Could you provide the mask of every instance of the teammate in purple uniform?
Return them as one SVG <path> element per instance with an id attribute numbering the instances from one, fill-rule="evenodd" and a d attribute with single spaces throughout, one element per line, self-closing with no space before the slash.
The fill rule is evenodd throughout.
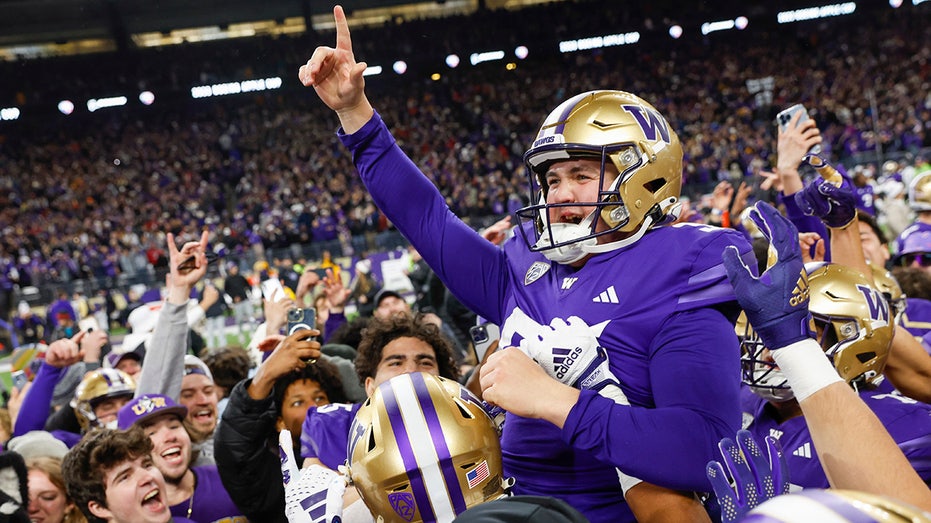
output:
<path id="1" fill-rule="evenodd" d="M 370 396 L 380 384 L 397 375 L 421 371 L 455 380 L 459 375 L 452 356 L 453 350 L 449 340 L 441 334 L 435 325 L 423 321 L 422 317 L 403 314 L 380 320 L 376 319 L 366 328 L 359 346 L 355 362 L 358 375 L 366 390 L 366 395 Z M 319 407 L 313 406 L 309 408 L 301 430 L 301 455 L 304 459 L 304 467 L 318 463 L 335 470 L 347 460 L 347 449 L 352 421 L 361 404 L 332 403 Z"/>
<path id="2" fill-rule="evenodd" d="M 809 307 L 825 351 L 842 377 L 858 391 L 861 398 L 872 410 L 892 436 L 923 480 L 931 480 L 931 406 L 901 395 L 878 392 L 875 388 L 880 381 L 891 346 L 894 330 L 887 303 L 866 277 L 851 268 L 835 264 L 808 265 L 808 277 L 810 297 Z M 768 351 L 753 332 L 747 330 L 742 343 L 743 380 L 749 386 L 742 399 L 747 428 L 761 440 L 768 434 L 780 442 L 788 462 L 791 483 L 801 488 L 825 488 L 829 485 L 801 410 L 785 378 L 772 361 Z"/>
<path id="3" fill-rule="evenodd" d="M 525 158 L 542 187 L 538 204 L 521 211 L 536 222 L 520 226 L 521 236 L 495 248 L 452 214 L 437 189 L 402 152 L 364 94 L 364 63 L 355 62 L 345 16 L 340 6 L 334 9 L 337 31 L 336 48 L 318 47 L 299 75 L 340 118 L 340 135 L 376 204 L 402 232 L 460 301 L 484 318 L 502 326 L 501 349 L 490 357 L 481 374 L 484 399 L 509 410 L 502 437 L 505 474 L 516 478 L 515 493 L 562 497 L 593 521 L 630 521 L 617 471 L 629 478 L 627 500 L 635 511 L 649 493 L 646 510 L 677 506 L 692 510 L 691 497 L 666 490 L 707 491 L 703 468 L 719 439 L 736 431 L 739 423 L 738 346 L 732 322 L 736 315 L 733 291 L 726 278 L 720 255 L 726 246 L 735 246 L 748 262 L 754 258 L 750 247 L 739 232 L 692 224 L 673 225 L 682 180 L 682 151 L 678 138 L 661 115 L 641 98 L 619 91 L 589 92 L 570 98 L 550 114 Z"/>

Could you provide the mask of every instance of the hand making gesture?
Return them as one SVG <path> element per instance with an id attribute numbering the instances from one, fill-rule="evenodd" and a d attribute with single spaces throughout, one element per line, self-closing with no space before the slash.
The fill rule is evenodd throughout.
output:
<path id="1" fill-rule="evenodd" d="M 308 62 L 299 69 L 299 77 L 304 86 L 312 86 L 322 101 L 337 113 L 344 131 L 348 134 L 355 132 L 371 118 L 373 110 L 365 96 L 363 73 L 367 66 L 365 62 L 356 62 L 353 54 L 349 29 L 345 14 L 341 6 L 337 5 L 333 8 L 337 35 L 335 48 L 324 46 L 317 47 Z"/>

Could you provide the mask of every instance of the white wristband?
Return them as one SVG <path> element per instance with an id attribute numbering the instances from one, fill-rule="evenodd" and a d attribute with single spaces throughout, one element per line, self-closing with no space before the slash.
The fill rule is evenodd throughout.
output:
<path id="1" fill-rule="evenodd" d="M 812 339 L 806 339 L 776 350 L 772 351 L 772 356 L 781 371 L 785 376 L 794 393 L 796 399 L 800 402 L 807 398 L 822 388 L 842 380 L 818 343 Z"/>

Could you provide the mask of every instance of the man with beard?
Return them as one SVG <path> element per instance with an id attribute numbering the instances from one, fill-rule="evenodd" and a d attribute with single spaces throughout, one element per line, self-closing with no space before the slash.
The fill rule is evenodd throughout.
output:
<path id="1" fill-rule="evenodd" d="M 213 435 L 218 422 L 218 409 L 219 395 L 211 372 L 203 361 L 192 355 L 186 355 L 184 359 L 184 375 L 182 379 L 179 403 L 187 408 L 188 414 L 184 421 L 184 425 L 190 436 L 195 449 L 199 452 L 195 465 L 201 465 L 214 464 L 214 452 Z"/>
<path id="2" fill-rule="evenodd" d="M 241 513 L 224 488 L 215 465 L 192 466 L 193 456 L 191 440 L 183 423 L 188 414 L 187 408 L 174 402 L 170 397 L 156 394 L 139 396 L 119 410 L 118 425 L 120 430 L 140 429 L 152 442 L 151 458 L 154 464 L 164 478 L 166 486 L 164 498 L 173 516 L 187 518 L 199 523 L 213 523 L 221 520 L 227 523 L 246 523 L 247 519 Z"/>

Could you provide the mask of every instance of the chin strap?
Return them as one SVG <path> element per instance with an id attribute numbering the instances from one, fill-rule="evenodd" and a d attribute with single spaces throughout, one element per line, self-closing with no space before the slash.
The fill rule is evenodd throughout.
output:
<path id="1" fill-rule="evenodd" d="M 682 208 L 682 204 L 676 204 L 677 198 L 672 197 L 660 203 L 660 209 L 665 207 L 672 206 L 669 212 L 662 217 L 659 221 L 654 220 L 655 213 L 650 213 L 646 215 L 641 225 L 633 235 L 617 241 L 606 243 L 590 245 L 582 245 L 581 248 L 585 253 L 602 253 L 611 251 L 628 246 L 640 240 L 647 231 L 655 225 L 663 225 L 674 221 L 678 218 Z"/>

